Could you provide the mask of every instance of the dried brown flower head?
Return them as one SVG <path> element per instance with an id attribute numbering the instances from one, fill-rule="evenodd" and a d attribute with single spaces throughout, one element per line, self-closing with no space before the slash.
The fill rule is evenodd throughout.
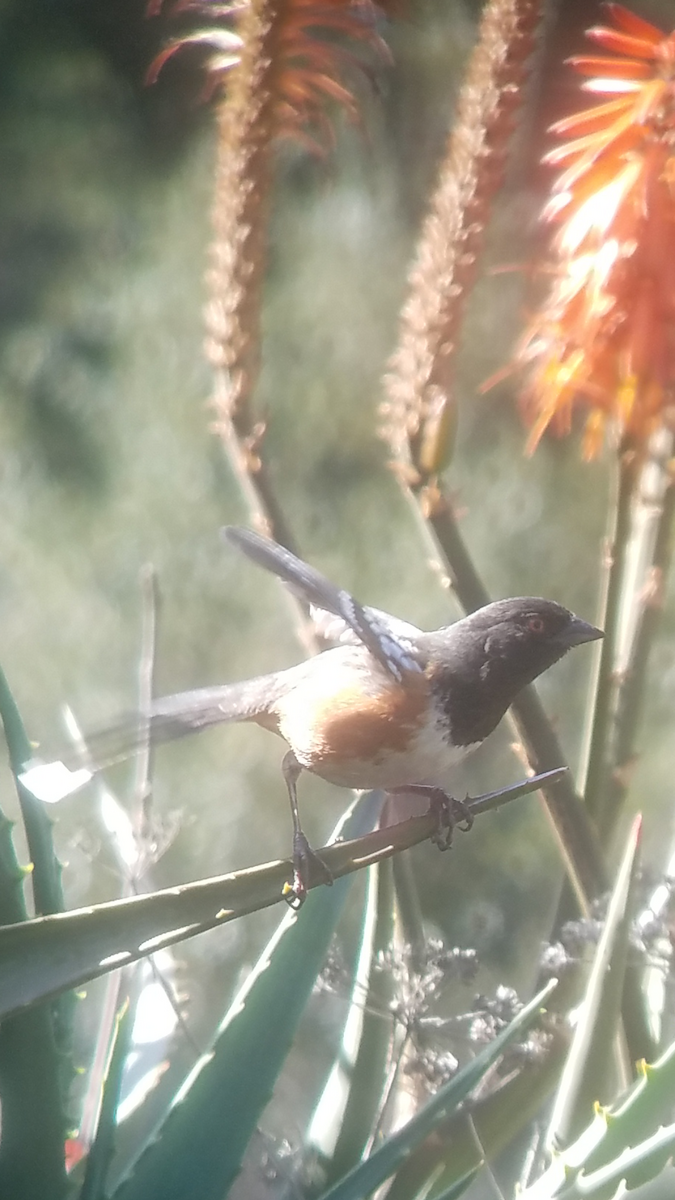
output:
<path id="1" fill-rule="evenodd" d="M 389 61 L 389 50 L 377 31 L 377 21 L 384 5 L 377 6 L 369 0 L 286 0 L 278 5 L 278 29 L 275 50 L 275 119 L 277 136 L 291 136 L 315 152 L 323 153 L 333 140 L 329 109 L 336 104 L 355 124 L 359 119 L 358 101 L 348 81 L 356 74 L 369 72 L 368 52 L 381 60 Z M 245 18 L 249 3 L 220 4 L 202 0 L 190 3 L 180 0 L 173 12 L 192 10 L 199 14 L 206 24 L 170 41 L 155 59 L 149 71 L 149 81 L 153 83 L 166 62 L 180 50 L 189 46 L 201 47 L 205 50 L 204 67 L 207 78 L 204 94 L 206 99 L 226 88 L 230 71 L 240 63 L 245 36 Z M 161 0 L 154 0 L 149 11 L 154 15 L 161 5 Z M 356 47 L 364 47 L 367 58 L 360 58 Z"/>

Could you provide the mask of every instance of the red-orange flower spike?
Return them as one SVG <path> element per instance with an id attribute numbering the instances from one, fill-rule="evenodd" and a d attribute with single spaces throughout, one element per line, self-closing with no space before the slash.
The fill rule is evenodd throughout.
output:
<path id="1" fill-rule="evenodd" d="M 606 428 L 642 446 L 656 427 L 671 419 L 675 400 L 675 32 L 667 35 L 615 2 L 604 6 L 616 28 L 595 27 L 587 34 L 596 44 L 623 57 L 575 57 L 570 63 L 585 76 L 584 89 L 615 97 L 557 122 L 552 131 L 571 140 L 548 155 L 548 161 L 565 165 L 543 215 L 560 223 L 554 242 L 556 280 L 544 305 L 529 326 L 516 358 L 530 372 L 522 403 L 532 427 L 528 445 L 532 450 L 549 424 L 560 433 L 569 431 L 573 409 L 582 407 L 587 414 L 584 456 L 591 457 L 599 450 Z"/>

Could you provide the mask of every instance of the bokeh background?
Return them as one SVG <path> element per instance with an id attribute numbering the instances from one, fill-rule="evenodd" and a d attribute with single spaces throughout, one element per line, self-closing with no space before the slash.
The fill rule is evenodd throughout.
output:
<path id="1" fill-rule="evenodd" d="M 270 670 L 297 661 L 301 651 L 277 584 L 221 544 L 219 526 L 248 518 L 209 421 L 210 374 L 202 354 L 202 313 L 214 152 L 212 111 L 200 102 L 199 57 L 190 50 L 170 62 L 152 88 L 144 84 L 148 64 L 174 28 L 166 17 L 147 20 L 140 0 L 2 0 L 0 21 L 0 656 L 31 736 L 45 753 L 64 744 L 61 705 L 70 704 L 84 729 L 95 729 L 135 705 L 141 620 L 140 572 L 152 562 L 162 588 L 156 690 L 165 693 Z M 363 129 L 338 124 L 336 153 L 324 162 L 280 146 L 272 225 L 260 399 L 269 421 L 267 449 L 275 487 L 305 556 L 364 600 L 430 628 L 454 618 L 459 611 L 430 564 L 426 546 L 390 470 L 378 432 L 381 377 L 395 342 L 406 272 L 480 11 L 478 0 L 417 0 L 384 30 L 394 61 L 363 94 Z M 481 396 L 477 387 L 507 360 L 537 281 L 529 268 L 542 236 L 537 221 L 547 181 L 539 165 L 546 125 L 576 98 L 576 81 L 556 66 L 598 12 L 594 3 L 550 5 L 548 43 L 541 48 L 510 170 L 493 223 L 482 277 L 471 300 L 458 367 L 459 434 L 448 477 L 462 514 L 463 530 L 492 595 L 545 594 L 593 619 L 609 480 L 608 462 L 581 464 L 578 442 L 547 440 L 528 460 L 511 378 Z M 413 853 L 425 918 L 449 943 L 477 948 L 483 992 L 503 981 L 525 990 L 557 900 L 560 871 L 553 839 L 535 798 L 484 819 L 444 857 L 426 846 Z M 259 730 L 233 727 L 164 749 L 155 757 L 154 800 L 167 848 L 151 874 L 155 887 L 203 877 L 287 855 L 290 836 L 279 743 Z M 664 622 L 634 791 L 647 811 L 647 855 L 659 867 L 658 851 L 671 832 L 672 711 L 675 694 L 675 620 L 671 603 Z M 267 912 L 181 947 L 177 957 L 195 1028 L 204 1036 L 279 916 Z M 68 902 L 72 907 L 117 896 L 120 884 L 91 789 L 53 810 Z M 311 1009 L 268 1127 L 291 1139 L 306 1119 L 330 1056 L 338 997 L 321 998 Z M 591 655 L 582 649 L 546 676 L 540 688 L 573 764 L 576 758 Z M 520 769 L 502 729 L 453 782 L 459 795 L 518 779 Z M 343 793 L 303 777 L 301 799 L 309 836 L 321 845 L 347 801 Z M 0 808 L 17 816 L 11 775 L 0 777 Z M 644 14 L 667 23 L 671 3 L 642 4 Z M 119 768 L 110 778 L 122 799 L 129 790 L 131 773 Z M 459 1009 L 470 1001 L 471 988 L 448 1002 Z M 87 1059 L 87 1020 L 82 1020 L 81 1055 Z"/>

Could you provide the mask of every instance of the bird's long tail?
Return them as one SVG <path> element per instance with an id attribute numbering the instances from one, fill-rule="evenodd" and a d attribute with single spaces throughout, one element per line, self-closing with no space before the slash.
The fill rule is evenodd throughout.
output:
<path id="1" fill-rule="evenodd" d="M 270 712 L 278 698 L 289 689 L 288 672 L 281 672 L 234 683 L 201 688 L 160 698 L 153 702 L 149 715 L 133 714 L 125 716 L 116 724 L 93 735 L 88 741 L 88 747 L 94 761 L 95 769 L 100 769 L 134 754 L 149 739 L 151 744 L 159 744 L 198 732 L 217 724 L 250 721 L 256 721 L 274 728 L 276 722 Z"/>
<path id="2" fill-rule="evenodd" d="M 240 682 L 203 688 L 164 697 L 154 701 L 149 714 L 136 713 L 128 714 L 112 725 L 86 737 L 86 756 L 69 752 L 53 762 L 36 762 L 28 764 L 20 779 L 40 799 L 52 803 L 82 786 L 95 772 L 131 757 L 149 743 L 154 745 L 170 741 L 221 723 L 255 721 L 275 731 L 277 726 L 274 708 L 276 702 L 292 684 L 294 673 L 303 670 L 305 663 L 297 668 Z"/>

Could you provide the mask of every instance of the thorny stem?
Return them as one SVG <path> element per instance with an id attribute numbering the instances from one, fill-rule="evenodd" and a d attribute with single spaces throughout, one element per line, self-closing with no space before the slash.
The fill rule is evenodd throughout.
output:
<path id="1" fill-rule="evenodd" d="M 613 529 L 607 549 L 606 580 L 600 624 L 605 636 L 599 644 L 599 660 L 586 741 L 588 747 L 585 765 L 580 776 L 579 790 L 585 801 L 588 813 L 597 821 L 605 797 L 610 733 L 617 689 L 616 664 L 617 649 L 620 633 L 621 605 L 627 553 L 630 541 L 632 504 L 639 471 L 639 461 L 633 446 L 625 445 L 620 448 L 618 463 L 618 484 L 613 516 Z"/>

